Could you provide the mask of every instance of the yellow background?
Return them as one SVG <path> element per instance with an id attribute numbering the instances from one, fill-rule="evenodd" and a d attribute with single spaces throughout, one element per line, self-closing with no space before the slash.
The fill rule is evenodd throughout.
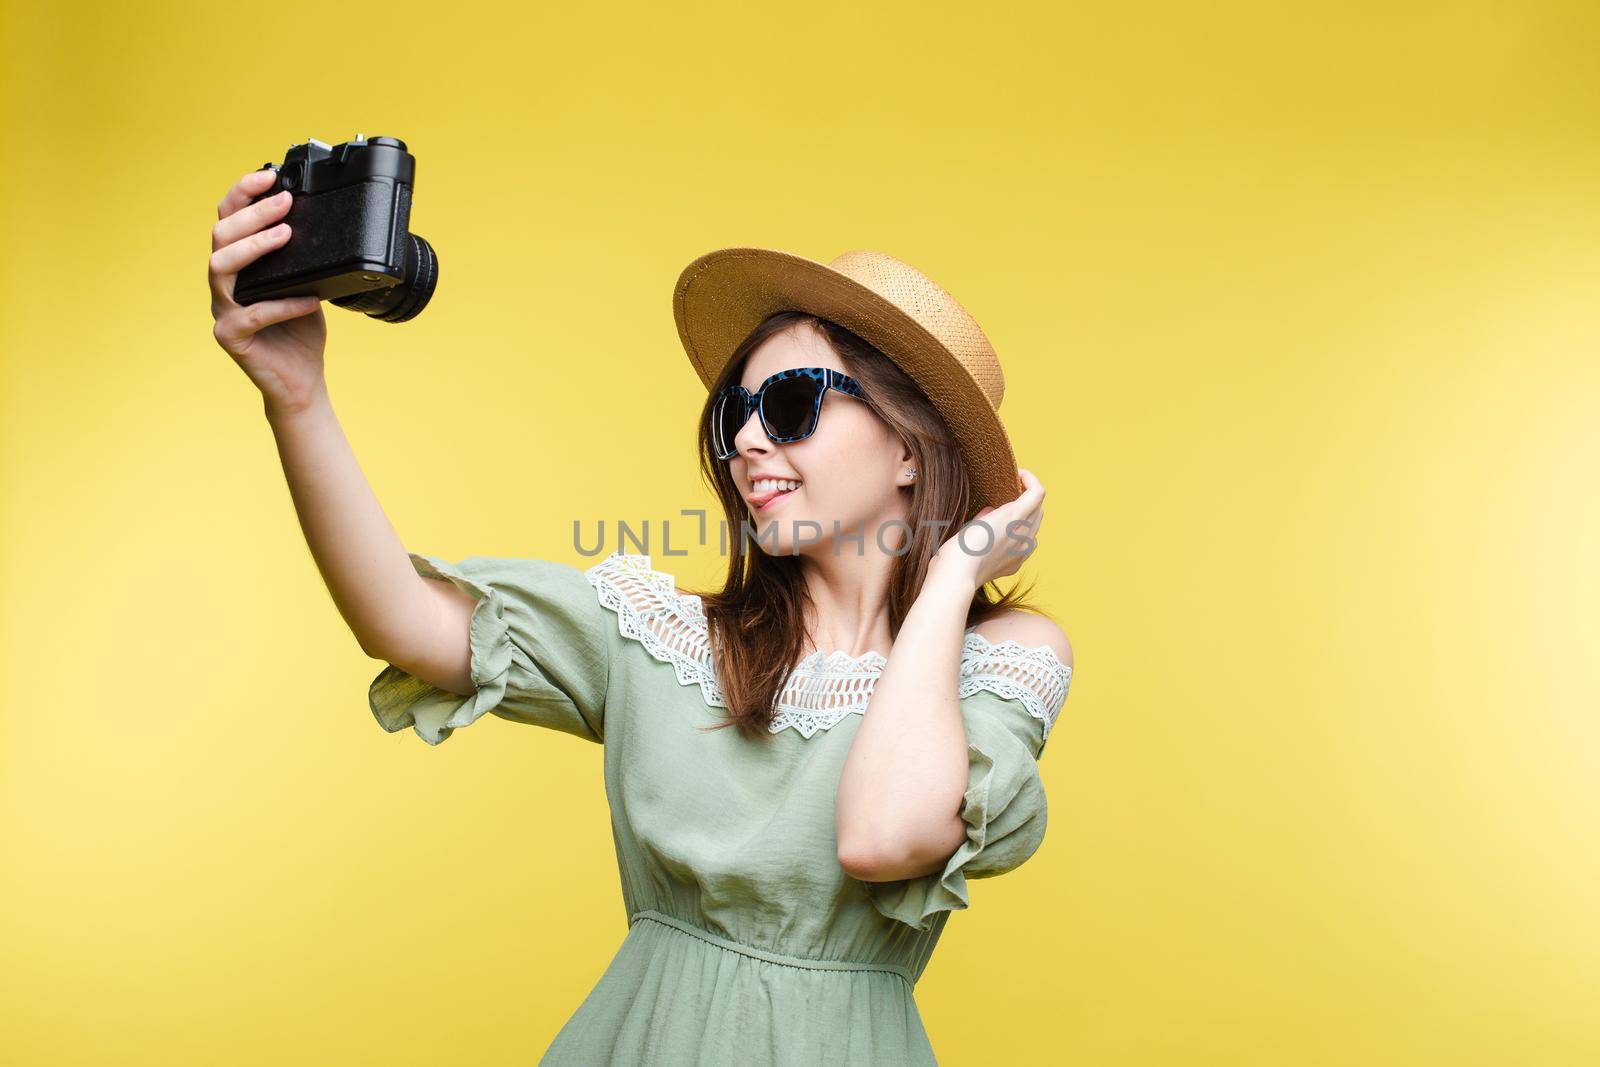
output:
<path id="1" fill-rule="evenodd" d="M 336 409 L 378 496 L 408 547 L 447 557 L 510 553 L 573 561 L 571 519 L 654 521 L 707 502 L 693 468 L 693 422 L 702 394 L 673 330 L 669 290 L 683 264 L 712 247 L 754 243 L 820 258 L 875 247 L 918 265 L 971 308 L 1002 355 L 1011 435 L 1048 492 L 1040 549 L 1024 571 L 1074 642 L 1078 675 L 1043 767 L 1052 808 L 1046 844 L 1024 868 L 974 887 L 917 991 L 943 1063 L 1583 1065 L 1599 1059 L 1600 604 L 1597 8 L 1579 4 L 931 5 L 4 5 L 0 158 L 4 651 L 0 1061 L 30 1064 L 531 1063 L 593 985 L 626 932 L 596 746 L 491 718 L 437 748 L 378 728 L 365 703 L 376 670 L 344 627 L 304 546 L 256 391 L 213 341 L 202 275 L 217 202 L 231 182 L 309 136 L 400 135 L 418 157 L 414 228 L 439 248 L 443 276 L 431 307 L 400 327 L 330 307 L 329 379 Z M 690 586 L 720 573 L 713 551 L 667 560 Z"/>

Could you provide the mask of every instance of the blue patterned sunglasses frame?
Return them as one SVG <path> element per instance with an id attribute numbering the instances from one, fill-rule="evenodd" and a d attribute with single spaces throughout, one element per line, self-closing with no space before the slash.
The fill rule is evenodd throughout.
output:
<path id="1" fill-rule="evenodd" d="M 711 437 L 718 459 L 728 460 L 737 455 L 739 450 L 731 443 L 753 412 L 759 413 L 762 426 L 769 439 L 777 443 L 792 443 L 806 438 L 815 432 L 824 395 L 830 387 L 844 394 L 865 400 L 865 393 L 858 381 L 847 375 L 829 368 L 817 367 L 801 367 L 781 371 L 767 378 L 754 393 L 737 384 L 725 387 L 719 394 L 711 410 Z M 772 386 L 792 379 L 805 379 L 813 385 L 810 397 L 799 397 L 801 404 L 809 402 L 809 414 L 802 409 L 797 424 L 792 411 L 787 419 L 770 419 L 764 403 Z M 737 423 L 730 425 L 729 418 L 737 411 Z"/>

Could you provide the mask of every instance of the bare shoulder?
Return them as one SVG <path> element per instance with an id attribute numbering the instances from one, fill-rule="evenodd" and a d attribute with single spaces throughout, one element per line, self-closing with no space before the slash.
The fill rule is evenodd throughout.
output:
<path id="1" fill-rule="evenodd" d="M 1066 667 L 1073 667 L 1072 649 L 1066 634 L 1058 624 L 1048 617 L 1035 612 L 1013 609 L 978 624 L 974 630 L 993 644 L 1012 639 L 1028 649 L 1048 645 Z"/>

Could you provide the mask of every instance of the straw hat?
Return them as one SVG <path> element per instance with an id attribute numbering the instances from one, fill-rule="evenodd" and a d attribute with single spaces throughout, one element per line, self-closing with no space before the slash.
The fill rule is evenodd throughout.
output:
<path id="1" fill-rule="evenodd" d="M 750 247 L 716 249 L 695 259 L 681 273 L 674 289 L 674 315 L 681 340 L 702 383 L 709 389 L 739 344 L 770 314 L 783 310 L 807 311 L 846 327 L 877 347 L 917 382 L 942 416 L 957 441 L 972 482 L 972 512 L 1014 500 L 1022 491 L 1014 453 L 997 411 L 1004 394 L 1004 377 L 994 349 L 972 316 L 947 292 L 915 268 L 885 253 L 868 250 L 847 251 L 825 264 L 783 251 Z"/>

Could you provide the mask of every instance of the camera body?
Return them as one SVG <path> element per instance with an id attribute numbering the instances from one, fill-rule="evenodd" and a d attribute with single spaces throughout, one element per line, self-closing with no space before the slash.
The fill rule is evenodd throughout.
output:
<path id="1" fill-rule="evenodd" d="M 312 138 L 290 147 L 282 163 L 262 165 L 276 172 L 274 184 L 251 203 L 289 189 L 292 199 L 284 220 L 292 227 L 288 241 L 244 267 L 237 276 L 233 298 L 241 306 L 276 298 L 311 295 L 388 322 L 402 322 L 418 314 L 430 299 L 437 281 L 438 260 L 430 244 L 409 230 L 415 163 L 404 142 L 394 137 L 357 138 L 332 146 Z"/>

